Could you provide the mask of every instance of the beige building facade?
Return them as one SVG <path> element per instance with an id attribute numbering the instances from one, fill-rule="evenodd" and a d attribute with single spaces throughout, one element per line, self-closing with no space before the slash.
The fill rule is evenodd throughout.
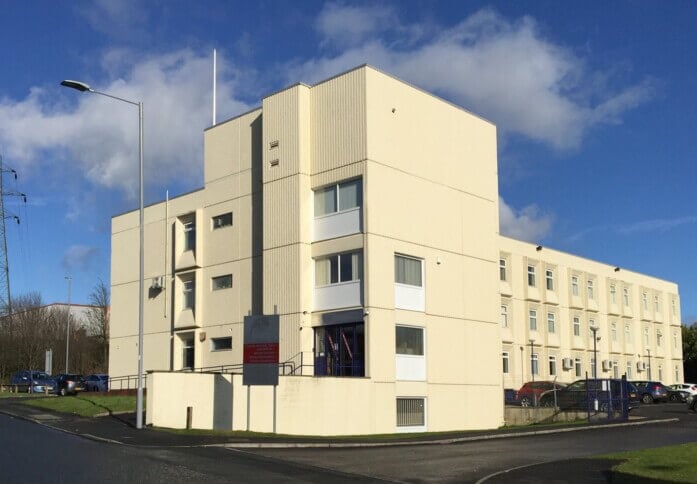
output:
<path id="1" fill-rule="evenodd" d="M 683 381 L 681 325 L 678 289 L 676 284 L 601 263 L 501 236 L 500 241 L 499 277 L 503 380 L 505 388 L 519 388 L 522 382 L 533 380 L 555 380 L 567 383 L 587 377 L 618 378 L 625 374 L 629 380 L 656 380 L 671 384 Z"/>
<path id="2" fill-rule="evenodd" d="M 489 428 L 503 424 L 502 388 L 516 383 L 515 351 L 529 335 L 517 323 L 530 295 L 517 281 L 499 281 L 499 265 L 506 257 L 512 271 L 535 247 L 499 236 L 496 128 L 492 123 L 366 65 L 311 86 L 297 84 L 263 98 L 261 107 L 210 128 L 204 134 L 204 188 L 145 208 L 145 248 L 144 369 L 154 372 L 148 378 L 148 423 L 175 427 L 184 425 L 187 406 L 195 407 L 194 426 L 328 435 Z M 138 212 L 129 212 L 112 219 L 112 295 L 110 376 L 136 374 L 138 315 Z M 280 360 L 284 365 L 275 397 L 268 387 L 254 387 L 246 397 L 238 374 L 243 360 L 243 318 L 251 313 L 280 315 Z M 594 274 L 605 289 L 606 266 L 561 254 L 552 263 Z M 675 285 L 636 275 L 631 289 L 636 292 L 646 287 L 664 297 L 667 311 L 677 292 Z M 673 321 L 665 311 L 662 321 L 650 321 L 652 327 L 665 324 L 667 345 Z M 499 309 L 509 304 L 511 325 L 503 328 Z M 501 373 L 502 346 L 509 353 L 508 372 Z M 666 348 L 664 372 L 678 356 Z M 559 341 L 559 356 L 568 354 L 561 344 L 575 344 L 567 338 Z M 556 306 L 561 319 L 566 298 L 559 298 Z M 637 326 L 642 313 L 635 307 Z M 552 304 L 544 297 L 535 304 Z"/>

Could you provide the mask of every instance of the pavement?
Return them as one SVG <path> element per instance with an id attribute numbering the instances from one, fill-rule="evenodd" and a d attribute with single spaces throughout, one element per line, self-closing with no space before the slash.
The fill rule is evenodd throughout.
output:
<path id="1" fill-rule="evenodd" d="M 346 448 L 425 445 L 440 445 L 505 438 L 514 438 L 570 432 L 592 431 L 598 429 L 607 429 L 609 425 L 620 427 L 657 424 L 677 421 L 677 418 L 631 418 L 628 422 L 605 424 L 590 423 L 547 426 L 530 426 L 513 429 L 507 428 L 488 430 L 429 434 L 415 438 L 397 435 L 378 438 L 374 437 L 351 437 L 332 438 L 261 434 L 247 437 L 234 436 L 224 432 L 217 433 L 192 431 L 178 432 L 148 427 L 136 429 L 136 413 L 117 414 L 91 418 L 51 411 L 23 404 L 24 398 L 0 398 L 0 413 L 93 440 L 139 447 L 181 447 L 278 448 Z"/>

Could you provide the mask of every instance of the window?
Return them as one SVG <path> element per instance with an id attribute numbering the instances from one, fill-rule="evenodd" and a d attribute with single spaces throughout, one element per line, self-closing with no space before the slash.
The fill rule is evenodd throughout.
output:
<path id="1" fill-rule="evenodd" d="M 575 376 L 579 379 L 582 375 L 582 366 L 581 359 L 579 358 L 575 358 L 574 362 Z"/>
<path id="2" fill-rule="evenodd" d="M 182 281 L 182 294 L 183 300 L 182 309 L 189 309 L 193 311 L 195 307 L 195 282 L 193 278 L 191 279 Z"/>
<path id="3" fill-rule="evenodd" d="M 353 180 L 326 187 L 315 191 L 314 194 L 314 211 L 315 217 L 350 210 L 361 206 L 362 200 L 362 184 L 360 179 Z"/>
<path id="4" fill-rule="evenodd" d="M 613 342 L 617 342 L 617 324 L 616 322 L 612 322 L 611 325 L 611 338 Z"/>
<path id="5" fill-rule="evenodd" d="M 677 332 L 673 332 L 673 346 L 674 350 L 677 350 L 678 348 L 678 337 Z"/>
<path id="6" fill-rule="evenodd" d="M 587 295 L 589 300 L 593 300 L 594 298 L 594 281 L 589 279 L 587 282 Z"/>
<path id="7" fill-rule="evenodd" d="M 323 286 L 345 282 L 358 281 L 361 279 L 362 267 L 362 253 L 358 252 L 339 254 L 315 260 L 315 286 Z"/>
<path id="8" fill-rule="evenodd" d="M 533 375 L 539 375 L 538 360 L 538 355 L 533 353 L 531 356 L 531 370 Z"/>
<path id="9" fill-rule="evenodd" d="M 642 292 L 642 302 L 644 310 L 648 310 L 648 301 L 647 294 L 646 292 Z"/>
<path id="10" fill-rule="evenodd" d="M 211 351 L 227 351 L 232 350 L 232 337 L 220 337 L 216 338 L 211 338 Z"/>
<path id="11" fill-rule="evenodd" d="M 532 265 L 528 265 L 527 269 L 527 273 L 528 285 L 531 287 L 536 287 L 536 275 L 535 271 L 536 271 L 535 267 Z"/>
<path id="12" fill-rule="evenodd" d="M 187 337 L 182 340 L 182 368 L 190 370 L 194 368 L 195 354 L 195 350 L 194 341 L 193 337 Z"/>
<path id="13" fill-rule="evenodd" d="M 554 276 L 553 271 L 549 269 L 547 269 L 545 273 L 546 277 L 546 286 L 547 290 L 552 291 L 554 290 Z"/>
<path id="14" fill-rule="evenodd" d="M 576 276 L 572 276 L 571 281 L 572 296 L 579 296 L 579 290 L 578 277 Z"/>
<path id="15" fill-rule="evenodd" d="M 395 255 L 395 283 L 410 285 L 419 287 L 423 287 L 422 274 L 422 260 L 399 255 Z"/>
<path id="16" fill-rule="evenodd" d="M 232 212 L 223 214 L 212 217 L 212 226 L 213 230 L 229 226 L 232 226 L 233 222 L 233 216 Z"/>
<path id="17" fill-rule="evenodd" d="M 654 295 L 654 304 L 655 312 L 660 312 L 660 302 L 659 297 L 658 295 Z"/>
<path id="18" fill-rule="evenodd" d="M 658 380 L 661 381 L 663 380 L 663 369 L 662 365 L 659 365 L 658 368 Z"/>
<path id="19" fill-rule="evenodd" d="M 424 356 L 424 329 L 415 327 L 401 326 L 397 325 L 396 328 L 396 353 L 402 355 L 409 355 Z"/>
<path id="20" fill-rule="evenodd" d="M 507 267 L 506 260 L 504 259 L 500 259 L 499 262 L 499 270 L 500 280 L 502 281 L 506 281 L 507 279 Z"/>
<path id="21" fill-rule="evenodd" d="M 629 324 L 625 324 L 625 343 L 632 343 L 632 338 L 631 329 Z"/>
<path id="22" fill-rule="evenodd" d="M 509 374 L 510 372 L 510 366 L 509 353 L 507 352 L 503 352 L 502 355 L 502 363 L 503 373 L 505 374 Z"/>
<path id="23" fill-rule="evenodd" d="M 627 361 L 626 368 L 626 378 L 629 380 L 633 378 L 633 365 L 632 361 Z"/>
<path id="24" fill-rule="evenodd" d="M 625 307 L 629 307 L 629 292 L 628 288 L 623 288 L 623 295 L 624 305 Z"/>
<path id="25" fill-rule="evenodd" d="M 618 379 L 619 377 L 619 368 L 618 361 L 614 361 L 612 362 L 613 378 Z"/>
<path id="26" fill-rule="evenodd" d="M 649 331 L 648 327 L 645 327 L 644 330 L 644 343 L 647 347 L 649 344 Z"/>
<path id="27" fill-rule="evenodd" d="M 507 305 L 501 305 L 500 321 L 502 327 L 507 328 L 508 326 L 508 313 L 507 309 L 508 309 Z"/>
<path id="28" fill-rule="evenodd" d="M 397 427 L 421 427 L 425 426 L 425 398 L 397 398 L 396 403 Z"/>
<path id="29" fill-rule="evenodd" d="M 594 333 L 591 328 L 595 327 L 595 322 L 593 319 L 589 319 L 589 336 L 591 340 L 594 338 Z"/>
<path id="30" fill-rule="evenodd" d="M 673 316 L 676 316 L 676 303 L 675 299 L 672 299 L 671 302 L 671 311 Z"/>
<path id="31" fill-rule="evenodd" d="M 610 300 L 612 304 L 616 304 L 616 288 L 615 284 L 610 284 Z"/>
<path id="32" fill-rule="evenodd" d="M 232 274 L 227 275 L 219 276 L 211 278 L 212 286 L 212 290 L 217 290 L 231 288 L 232 286 Z"/>
<path id="33" fill-rule="evenodd" d="M 679 374 L 679 368 L 676 364 L 674 368 L 675 381 L 680 381 Z"/>
<path id="34" fill-rule="evenodd" d="M 577 317 L 573 317 L 573 335 L 576 336 L 580 336 L 581 329 L 580 328 L 580 318 L 576 316 Z"/>
<path id="35" fill-rule="evenodd" d="M 549 375 L 554 377 L 557 373 L 556 360 L 556 356 L 549 356 L 548 360 L 549 370 Z"/>
<path id="36" fill-rule="evenodd" d="M 315 327 L 314 331 L 315 343 L 314 350 L 314 362 L 315 376 L 348 377 L 364 377 L 364 368 L 365 328 L 363 322 Z"/>
<path id="37" fill-rule="evenodd" d="M 529 327 L 530 331 L 537 331 L 537 311 L 531 309 L 529 312 Z"/>
<path id="38" fill-rule="evenodd" d="M 195 250 L 196 244 L 196 236 L 195 225 L 194 221 L 188 221 L 183 224 L 184 232 L 184 251 Z"/>
<path id="39" fill-rule="evenodd" d="M 555 333 L 556 327 L 556 321 L 555 314 L 553 313 L 549 313 L 547 314 L 548 332 L 551 333 Z"/>
<path id="40" fill-rule="evenodd" d="M 656 335 L 656 343 L 657 347 L 662 347 L 662 341 L 663 337 L 662 332 L 661 330 L 657 330 Z"/>

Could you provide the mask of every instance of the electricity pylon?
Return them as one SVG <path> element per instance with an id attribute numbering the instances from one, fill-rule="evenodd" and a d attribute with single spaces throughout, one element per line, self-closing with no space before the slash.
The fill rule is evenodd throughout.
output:
<path id="1" fill-rule="evenodd" d="M 4 184 L 4 173 L 11 173 L 17 180 L 17 174 L 15 170 L 5 166 L 1 154 L 0 156 L 0 316 L 12 315 L 12 307 L 10 287 L 8 256 L 7 250 L 6 229 L 5 219 L 13 219 L 19 224 L 20 220 L 17 215 L 6 212 L 4 203 L 5 197 L 21 197 L 26 204 L 26 194 L 10 190 L 6 190 Z"/>

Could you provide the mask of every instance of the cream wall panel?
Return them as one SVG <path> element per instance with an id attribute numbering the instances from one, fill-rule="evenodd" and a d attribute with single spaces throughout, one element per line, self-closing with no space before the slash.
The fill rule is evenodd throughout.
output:
<path id="1" fill-rule="evenodd" d="M 109 373 L 111 378 L 122 376 L 137 375 L 138 361 L 138 351 L 137 347 L 138 339 L 137 334 L 133 336 L 110 338 Z M 144 371 L 155 370 L 169 370 L 169 352 L 170 338 L 169 333 L 161 333 L 153 334 L 145 333 L 144 337 L 143 354 L 143 365 Z M 135 381 L 131 380 L 131 388 L 135 387 Z M 123 381 L 123 387 L 126 388 L 127 383 Z"/>
<path id="2" fill-rule="evenodd" d="M 264 189 L 264 249 L 300 242 L 301 238 L 301 225 L 300 218 L 304 213 L 301 201 L 301 187 L 305 185 L 302 176 L 297 175 L 265 184 Z"/>
<path id="3" fill-rule="evenodd" d="M 242 364 L 243 358 L 243 322 L 236 323 L 219 325 L 220 326 L 205 326 L 202 330 L 206 335 L 206 339 L 200 344 L 198 349 L 202 356 L 202 366 L 206 367 Z M 215 338 L 222 338 L 225 337 L 232 337 L 232 350 L 212 351 L 212 340 Z M 237 370 L 242 371 L 241 367 Z"/>
<path id="4" fill-rule="evenodd" d="M 204 179 L 206 184 L 230 174 L 251 169 L 253 158 L 257 163 L 261 163 L 261 109 L 257 109 L 230 120 L 219 124 L 209 129 L 204 132 Z"/>
<path id="5" fill-rule="evenodd" d="M 313 86 L 311 99 L 312 121 L 311 137 L 312 141 L 312 173 L 317 174 L 360 161 L 367 157 L 366 146 L 366 113 L 365 68 L 360 68 Z"/>
<path id="6" fill-rule="evenodd" d="M 301 252 L 299 243 L 264 251 L 263 270 L 264 289 L 263 306 L 264 314 L 274 314 L 274 306 L 280 314 L 286 314 L 302 312 L 305 308 L 301 308 L 301 291 L 299 280 L 302 265 L 300 260 Z"/>
<path id="7" fill-rule="evenodd" d="M 496 201 L 498 192 L 496 148 L 496 130 L 494 125 L 432 95 L 422 91 L 371 68 L 366 68 L 367 127 L 367 158 L 439 183 L 472 193 L 491 201 Z"/>
<path id="8" fill-rule="evenodd" d="M 335 184 L 341 181 L 364 176 L 366 165 L 365 160 L 341 166 L 341 167 L 317 173 L 313 173 L 312 178 L 312 189 L 314 190 L 331 184 Z"/>

